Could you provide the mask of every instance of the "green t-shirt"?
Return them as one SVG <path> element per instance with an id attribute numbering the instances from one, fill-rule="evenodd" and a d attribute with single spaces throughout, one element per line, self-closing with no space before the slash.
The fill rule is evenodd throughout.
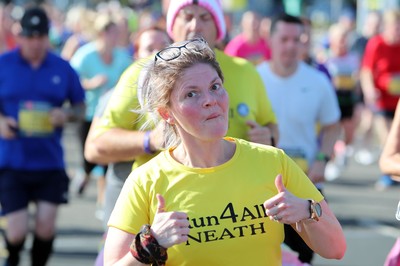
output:
<path id="1" fill-rule="evenodd" d="M 164 151 L 148 162 L 134 170 L 128 178 L 122 190 L 110 219 L 108 225 L 133 234 L 137 233 L 143 224 L 152 224 L 157 207 L 157 201 L 156 194 L 161 194 L 165 199 L 166 206 L 165 211 L 181 211 L 188 214 L 190 225 L 189 241 L 169 248 L 167 265 L 281 265 L 281 246 L 284 236 L 283 225 L 270 220 L 265 214 L 263 203 L 278 193 L 275 184 L 275 179 L 278 174 L 282 174 L 284 184 L 289 191 L 300 198 L 313 199 L 319 202 L 323 197 L 300 168 L 281 150 L 273 147 L 249 142 L 239 139 L 225 138 L 236 143 L 236 150 L 233 157 L 227 162 L 216 167 L 208 168 L 193 168 L 187 167 L 175 161 L 170 154 L 171 150 Z"/>

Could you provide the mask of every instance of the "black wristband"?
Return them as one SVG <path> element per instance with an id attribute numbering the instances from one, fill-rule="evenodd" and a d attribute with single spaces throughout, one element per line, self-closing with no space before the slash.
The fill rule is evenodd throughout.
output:
<path id="1" fill-rule="evenodd" d="M 275 140 L 273 136 L 272 135 L 270 140 L 271 142 L 271 146 L 275 147 L 276 143 L 275 144 Z"/>

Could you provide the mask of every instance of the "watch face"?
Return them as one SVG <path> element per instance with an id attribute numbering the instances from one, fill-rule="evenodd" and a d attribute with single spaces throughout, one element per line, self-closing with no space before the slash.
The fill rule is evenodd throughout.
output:
<path id="1" fill-rule="evenodd" d="M 319 203 L 316 203 L 315 206 L 315 211 L 318 217 L 321 217 L 322 213 L 322 209 Z"/>

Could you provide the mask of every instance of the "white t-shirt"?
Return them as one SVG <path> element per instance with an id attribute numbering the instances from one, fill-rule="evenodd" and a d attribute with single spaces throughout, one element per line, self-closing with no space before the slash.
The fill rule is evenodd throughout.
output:
<path id="1" fill-rule="evenodd" d="M 300 61 L 296 71 L 292 76 L 282 78 L 273 73 L 268 62 L 264 62 L 256 67 L 265 85 L 274 112 L 277 117 L 280 137 L 277 145 L 290 155 L 291 151 L 304 154 L 309 166 L 313 163 L 314 159 L 319 148 L 317 125 L 323 126 L 335 123 L 340 120 L 340 111 L 335 91 L 330 82 L 324 74 Z"/>

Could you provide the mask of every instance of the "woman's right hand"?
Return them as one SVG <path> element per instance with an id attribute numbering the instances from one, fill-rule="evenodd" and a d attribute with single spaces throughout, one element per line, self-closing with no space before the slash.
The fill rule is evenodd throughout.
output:
<path id="1" fill-rule="evenodd" d="M 165 200 L 161 194 L 157 194 L 158 203 L 157 210 L 153 223 L 151 226 L 151 232 L 153 236 L 162 247 L 167 248 L 171 247 L 171 246 L 185 242 L 188 240 L 189 228 L 189 223 L 187 214 L 183 212 L 165 212 Z"/>

